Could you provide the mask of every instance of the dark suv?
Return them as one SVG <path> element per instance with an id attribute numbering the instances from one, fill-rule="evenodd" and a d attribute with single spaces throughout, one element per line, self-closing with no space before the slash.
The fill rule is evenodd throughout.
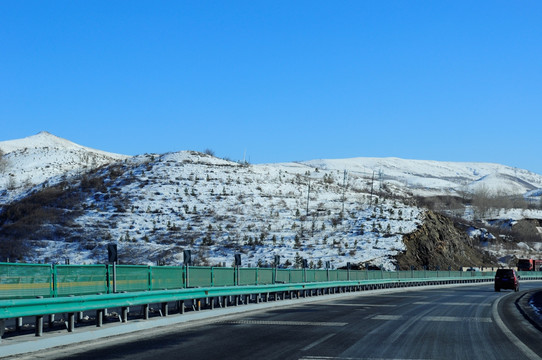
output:
<path id="1" fill-rule="evenodd" d="M 499 291 L 502 289 L 511 289 L 515 291 L 519 291 L 519 284 L 518 277 L 514 269 L 498 269 L 496 273 L 495 280 L 495 291 Z"/>

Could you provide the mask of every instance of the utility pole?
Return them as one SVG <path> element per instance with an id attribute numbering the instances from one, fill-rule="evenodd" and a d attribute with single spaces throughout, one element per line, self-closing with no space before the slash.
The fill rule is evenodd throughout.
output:
<path id="1" fill-rule="evenodd" d="M 372 206 L 372 200 L 374 185 L 374 180 L 375 172 L 373 171 L 371 184 L 370 201 L 370 206 Z"/>
<path id="2" fill-rule="evenodd" d="M 342 213 L 344 217 L 344 206 L 345 198 L 346 182 L 347 172 L 345 168 L 344 172 L 343 183 L 343 189 L 342 206 Z"/>
<path id="3" fill-rule="evenodd" d="M 309 210 L 310 194 L 310 178 L 308 178 L 308 188 L 307 203 L 307 207 L 306 212 L 307 220 L 309 215 Z"/>

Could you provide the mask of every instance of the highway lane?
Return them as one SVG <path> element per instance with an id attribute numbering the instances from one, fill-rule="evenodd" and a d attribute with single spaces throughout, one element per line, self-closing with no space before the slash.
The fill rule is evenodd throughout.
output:
<path id="1" fill-rule="evenodd" d="M 167 329 L 156 329 L 102 341 L 46 351 L 30 355 L 35 359 L 158 359 L 162 360 L 186 358 L 191 359 L 369 359 L 531 359 L 542 356 L 541 334 L 517 313 L 512 302 L 505 300 L 517 295 L 508 291 L 493 292 L 493 284 L 444 288 L 406 289 L 357 294 L 338 299 L 302 304 L 291 307 L 239 314 L 212 320 L 174 326 Z M 522 290 L 542 286 L 542 282 L 522 282 Z M 527 346 L 514 333 L 527 338 Z"/>

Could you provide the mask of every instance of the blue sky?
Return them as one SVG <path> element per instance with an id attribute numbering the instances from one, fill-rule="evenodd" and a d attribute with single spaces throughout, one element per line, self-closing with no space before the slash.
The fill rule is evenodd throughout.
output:
<path id="1" fill-rule="evenodd" d="M 7 1 L 0 3 L 0 141 L 26 137 L 45 130 L 85 146 L 123 154 L 161 153 L 171 151 L 212 149 L 218 156 L 240 161 L 246 152 L 246 159 L 254 163 L 281 162 L 324 158 L 385 157 L 450 161 L 494 162 L 542 173 L 541 148 L 542 110 L 542 1 L 210 1 Z"/>

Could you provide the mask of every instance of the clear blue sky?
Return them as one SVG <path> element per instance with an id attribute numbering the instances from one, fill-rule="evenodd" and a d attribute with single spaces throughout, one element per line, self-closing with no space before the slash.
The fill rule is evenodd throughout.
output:
<path id="1" fill-rule="evenodd" d="M 23 1 L 1 1 L 0 7 L 0 141 L 30 136 L 44 130 L 88 147 L 124 154 L 161 153 L 170 151 L 211 149 L 219 156 L 241 161 L 244 153 L 252 163 L 281 162 L 323 158 L 388 157 L 450 161 L 494 162 L 542 173 L 542 1 L 315 1 Z"/>

